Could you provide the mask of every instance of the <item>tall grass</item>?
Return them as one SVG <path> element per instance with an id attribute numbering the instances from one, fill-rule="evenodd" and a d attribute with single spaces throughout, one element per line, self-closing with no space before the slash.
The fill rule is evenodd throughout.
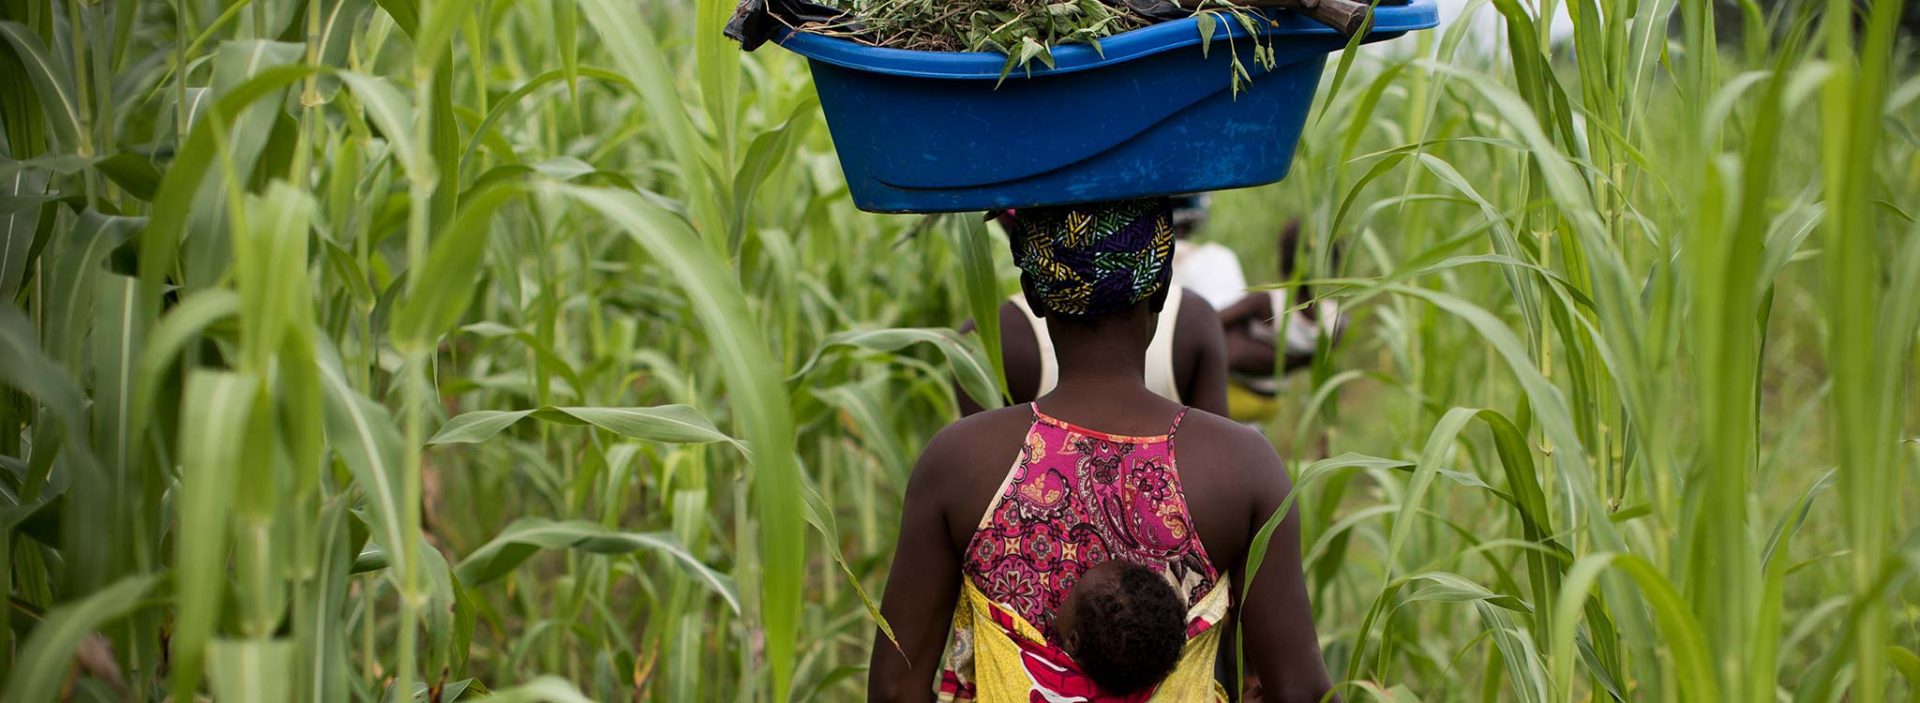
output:
<path id="1" fill-rule="evenodd" d="M 998 395 L 997 329 L 961 337 L 947 328 L 991 310 L 1010 284 L 1002 239 L 971 220 L 866 216 L 851 208 L 802 61 L 773 48 L 742 56 L 718 34 L 732 3 L 293 0 L 38 3 L 0 2 L 0 294 L 0 422 L 3 675 L 6 700 L 457 700 L 494 692 L 503 700 L 854 699 L 911 453 L 954 412 L 952 378 L 978 399 Z M 1539 7 L 1498 0 L 1473 7 L 1508 19 L 1507 44 L 1484 58 L 1464 49 L 1459 29 L 1401 39 L 1398 53 L 1351 52 L 1330 72 L 1289 182 L 1222 196 L 1209 234 L 1239 248 L 1264 282 L 1280 221 L 1303 216 L 1314 292 L 1343 299 L 1355 322 L 1288 390 L 1270 434 L 1295 462 L 1319 632 L 1350 697 L 1498 700 L 1886 700 L 1920 692 L 1914 608 L 1917 334 L 1920 330 L 1920 85 L 1896 0 L 1752 6 L 1737 42 L 1701 0 L 1571 1 L 1577 43 L 1550 46 Z"/>

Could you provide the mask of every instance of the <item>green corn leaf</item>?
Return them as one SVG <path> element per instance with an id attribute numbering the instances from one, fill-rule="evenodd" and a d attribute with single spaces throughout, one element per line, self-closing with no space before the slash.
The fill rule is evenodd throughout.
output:
<path id="1" fill-rule="evenodd" d="M 471 444 L 485 442 L 519 421 L 531 417 L 562 425 L 591 425 L 631 439 L 669 443 L 693 443 L 732 442 L 732 438 L 719 431 L 706 416 L 690 406 L 669 405 L 643 408 L 569 407 L 548 407 L 532 410 L 510 411 L 473 411 L 452 418 L 426 443 L 430 445 L 451 444 Z"/>
<path id="2" fill-rule="evenodd" d="M 429 682 L 439 681 L 442 673 L 451 671 L 456 657 L 464 658 L 465 644 L 457 642 L 457 614 L 460 598 L 456 593 L 460 587 L 451 566 L 437 548 L 423 540 L 418 549 L 426 583 L 426 606 L 422 609 L 427 655 L 423 665 Z"/>
<path id="3" fill-rule="evenodd" d="M 49 51 L 37 33 L 18 22 L 0 21 L 0 39 L 4 39 L 26 71 L 26 76 L 33 86 L 57 146 L 68 152 L 79 152 L 84 128 L 78 106 L 77 96 L 70 66 L 61 58 Z"/>
<path id="4" fill-rule="evenodd" d="M 695 132 L 669 66 L 652 29 L 643 22 L 637 22 L 631 8 L 609 0 L 576 0 L 591 26 L 600 34 L 615 60 L 615 65 L 630 78 L 659 131 L 658 139 L 673 156 L 692 205 L 695 225 L 710 237 L 726 232 L 718 195 L 709 177 L 713 158 L 704 141 Z"/>
<path id="5" fill-rule="evenodd" d="M 733 214 L 731 236 L 735 241 L 742 235 L 746 225 L 747 213 L 759 188 L 794 152 L 794 145 L 803 142 L 812 127 L 818 104 L 818 99 L 810 96 L 798 102 L 780 126 L 756 136 L 748 148 L 746 155 L 733 179 L 732 196 Z"/>
<path id="6" fill-rule="evenodd" d="M 31 263 L 35 234 L 39 226 L 43 207 L 38 203 L 29 203 L 31 199 L 45 194 L 48 178 L 47 173 L 33 169 L 21 169 L 0 179 L 0 198 L 14 199 L 20 201 L 20 206 L 0 208 L 0 298 L 12 300 L 18 293 Z"/>
<path id="7" fill-rule="evenodd" d="M 347 525 L 349 504 L 345 497 L 337 496 L 327 500 L 316 517 L 312 553 L 303 556 L 313 564 L 312 580 L 307 582 L 310 587 L 298 591 L 294 604 L 292 637 L 298 648 L 295 669 L 302 701 L 325 701 L 344 696 L 349 686 L 348 639 L 350 635 L 345 618 L 341 616 L 348 592 L 348 579 L 356 551 Z"/>
<path id="8" fill-rule="evenodd" d="M 174 270 L 190 216 L 196 211 L 196 197 L 218 150 L 214 142 L 217 135 L 233 129 L 234 117 L 260 100 L 279 96 L 281 91 L 305 76 L 318 72 L 319 68 L 303 65 L 288 65 L 264 69 L 223 94 L 213 105 L 209 115 L 195 123 L 186 143 L 177 151 L 175 160 L 163 177 L 148 224 L 142 235 L 139 255 L 145 298 L 157 301 L 166 275 Z"/>
<path id="9" fill-rule="evenodd" d="M 249 365 L 258 372 L 265 372 L 269 357 L 279 350 L 284 340 L 300 322 L 310 318 L 310 287 L 307 275 L 309 229 L 315 206 L 313 198 L 282 181 L 274 182 L 265 193 L 245 197 L 248 229 L 234 233 L 235 285 L 242 298 L 242 346 Z"/>
<path id="10" fill-rule="evenodd" d="M 950 226 L 946 228 L 950 244 L 958 255 L 968 308 L 990 369 L 991 402 L 981 404 L 985 408 L 1001 407 L 1008 396 L 1002 351 L 999 309 L 1002 299 L 993 256 L 994 243 L 982 221 L 969 215 L 950 218 Z M 977 402 L 983 400 L 977 387 L 967 387 L 968 392 Z"/>
<path id="11" fill-rule="evenodd" d="M 189 343 L 204 334 L 212 326 L 239 314 L 242 302 L 238 295 L 227 289 L 217 288 L 201 291 L 184 297 L 157 324 L 142 346 L 134 379 L 132 414 L 129 436 L 142 436 L 151 423 L 161 390 L 165 383 L 164 375 L 173 366 Z"/>
<path id="12" fill-rule="evenodd" d="M 1608 567 L 1619 568 L 1631 578 L 1645 597 L 1673 654 L 1675 670 L 1682 695 L 1689 700 L 1720 700 L 1720 688 L 1698 621 L 1683 603 L 1668 581 L 1649 563 L 1637 556 L 1610 552 L 1598 552 L 1581 558 L 1569 571 L 1563 588 L 1554 607 L 1553 650 L 1549 659 L 1552 664 L 1554 691 L 1561 692 L 1562 700 L 1572 700 L 1571 673 L 1574 624 L 1599 574 Z"/>
<path id="13" fill-rule="evenodd" d="M 378 0 L 379 6 L 389 14 L 398 28 L 403 32 L 413 36 L 419 28 L 420 17 L 418 0 Z"/>
<path id="14" fill-rule="evenodd" d="M 455 325 L 472 300 L 476 281 L 479 277 L 494 214 L 525 191 L 511 184 L 503 184 L 468 198 L 447 230 L 437 236 L 419 276 L 419 282 L 395 312 L 391 332 L 396 346 L 405 351 L 423 351 L 436 339 Z"/>
<path id="15" fill-rule="evenodd" d="M 439 176 L 429 156 L 424 150 L 424 145 L 418 144 L 414 134 L 415 107 L 403 93 L 384 77 L 345 72 L 337 74 L 367 111 L 370 122 L 380 130 L 383 137 L 392 144 L 392 153 L 408 173 L 431 181 Z"/>
<path id="16" fill-rule="evenodd" d="M 133 236 L 142 224 L 139 219 L 104 215 L 91 209 L 81 213 L 69 237 L 51 256 L 55 262 L 45 282 L 52 294 L 48 302 L 50 309 L 46 312 L 49 352 L 76 369 L 92 316 L 93 295 L 102 266 L 110 253 Z"/>
<path id="17" fill-rule="evenodd" d="M 294 648 L 291 642 L 283 640 L 216 640 L 209 648 L 208 655 L 210 687 L 217 700 L 274 701 L 291 700 Z"/>
<path id="18" fill-rule="evenodd" d="M 414 66 L 417 71 L 429 73 L 434 72 L 449 53 L 453 34 L 460 24 L 460 20 L 470 15 L 474 10 L 477 0 L 436 0 L 430 4 L 431 12 L 417 32 L 410 32 L 414 37 Z"/>
<path id="19" fill-rule="evenodd" d="M 811 394 L 837 409 L 845 416 L 854 433 L 881 464 L 888 475 L 904 479 L 911 468 L 909 456 L 897 443 L 884 411 L 875 398 L 876 393 L 883 389 L 872 384 L 845 384 L 823 389 L 812 389 Z"/>
<path id="20" fill-rule="evenodd" d="M 321 382 L 325 392 L 325 411 L 328 441 L 353 474 L 357 486 L 365 498 L 372 528 L 372 540 L 383 548 L 396 574 L 403 570 L 405 552 L 399 548 L 404 542 L 402 519 L 405 512 L 401 503 L 401 441 L 396 423 L 389 412 L 354 389 L 347 380 L 336 351 L 323 344 L 319 357 Z"/>
<path id="21" fill-rule="evenodd" d="M 235 483 L 240 472 L 248 425 L 259 390 L 259 379 L 239 374 L 197 370 L 188 375 L 183 411 L 179 437 L 181 476 L 177 500 L 179 508 L 176 567 L 177 611 L 172 642 L 172 685 L 175 699 L 189 698 L 196 689 L 227 590 L 226 567 L 230 537 L 227 521 L 235 499 Z"/>
<path id="22" fill-rule="evenodd" d="M 793 458 L 794 430 L 779 369 L 751 315 L 736 277 L 686 223 L 643 197 L 631 193 L 573 187 L 555 187 L 572 200 L 588 206 L 619 225 L 673 275 L 691 301 L 726 380 L 727 391 L 746 440 L 755 448 L 752 477 L 764 577 L 761 610 L 767 632 L 768 659 L 775 698 L 784 698 L 790 691 L 805 556 L 804 521 L 800 470 Z M 589 0 L 590 6 L 599 6 L 600 0 Z"/>
<path id="23" fill-rule="evenodd" d="M 976 338 L 963 337 L 949 328 L 896 328 L 835 333 L 824 339 L 812 356 L 789 380 L 798 380 L 813 370 L 825 353 L 836 348 L 847 347 L 882 352 L 895 352 L 914 344 L 925 343 L 937 347 L 946 358 L 961 387 L 983 407 L 993 408 L 1002 405 L 985 354 Z"/>
<path id="24" fill-rule="evenodd" d="M 122 151 L 94 162 L 93 167 L 115 184 L 135 198 L 145 201 L 151 201 L 158 189 L 161 175 L 149 159 L 139 154 Z"/>
<path id="25" fill-rule="evenodd" d="M 56 418 L 73 431 L 83 429 L 83 396 L 60 367 L 43 354 L 31 320 L 13 305 L 0 305 L 0 382 L 22 391 L 50 408 Z"/>
<path id="26" fill-rule="evenodd" d="M 139 352 L 149 324 L 140 314 L 147 308 L 139 298 L 138 280 L 105 272 L 96 277 L 95 305 L 90 355 L 93 370 L 92 417 L 93 453 L 101 464 L 103 481 L 72 483 L 69 495 L 75 505 L 109 505 L 123 527 L 104 540 L 97 534 L 72 541 L 63 556 L 75 564 L 92 564 L 100 569 L 91 576 L 96 584 L 120 572 L 129 563 L 137 567 L 158 557 L 159 547 L 137 539 L 136 534 L 161 534 L 160 510 L 148 502 L 149 487 L 162 481 L 159 470 L 137 460 L 140 443 L 132 434 L 132 391 Z M 88 535 L 87 525 L 94 519 L 72 510 L 62 531 L 70 535 Z"/>
<path id="27" fill-rule="evenodd" d="M 668 558 L 729 605 L 737 615 L 740 611 L 740 604 L 731 579 L 708 566 L 693 555 L 669 533 L 639 533 L 621 532 L 583 521 L 556 522 L 539 518 L 523 518 L 514 522 L 491 540 L 460 561 L 454 570 L 461 582 L 477 586 L 500 578 L 538 551 L 548 549 L 575 549 L 589 553 L 608 555 L 623 555 L 645 550 L 660 554 Z"/>
<path id="28" fill-rule="evenodd" d="M 5 685 L 5 699 L 12 701 L 57 701 L 67 680 L 75 650 L 89 634 L 132 612 L 145 603 L 145 598 L 162 580 L 155 575 L 138 575 L 124 578 L 84 599 L 55 608 L 45 613 L 21 647 L 11 676 Z"/>
<path id="29" fill-rule="evenodd" d="M 463 171 L 472 164 L 473 156 L 487 135 L 494 135 L 493 126 L 511 110 L 519 106 L 520 101 L 544 86 L 563 80 L 568 80 L 568 75 L 563 70 L 555 69 L 534 76 L 496 101 L 478 126 L 472 130 L 472 135 L 463 149 L 460 164 Z M 577 68 L 577 77 L 583 76 L 628 90 L 634 89 L 632 83 L 624 76 L 603 68 L 583 65 Z"/>

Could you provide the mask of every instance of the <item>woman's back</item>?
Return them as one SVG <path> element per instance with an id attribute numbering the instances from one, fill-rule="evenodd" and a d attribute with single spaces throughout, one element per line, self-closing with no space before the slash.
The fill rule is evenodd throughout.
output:
<path id="1" fill-rule="evenodd" d="M 871 700 L 933 700 L 936 674 L 948 699 L 1025 702 L 1064 692 L 1089 700 L 1137 700 L 1082 694 L 1085 679 L 1044 630 L 1060 598 L 1091 560 L 1116 557 L 1158 566 L 1188 599 L 1190 629 L 1181 664 L 1154 695 L 1171 700 L 1204 700 L 1215 691 L 1212 671 L 1229 599 L 1248 582 L 1242 563 L 1257 529 L 1280 507 L 1291 487 L 1278 457 L 1262 435 L 1212 413 L 1188 410 L 1148 389 L 1141 372 L 1159 311 L 1165 302 L 1172 236 L 1165 209 L 1154 204 L 1118 203 L 1076 210 L 1024 212 L 1011 242 L 1025 294 L 1045 312 L 1060 363 L 1059 386 L 1036 402 L 972 415 L 947 426 L 926 445 L 907 487 L 896 551 L 881 609 L 898 643 L 877 632 L 869 679 Z M 1289 515 L 1271 535 L 1270 547 L 1240 611 L 1250 664 L 1264 682 L 1268 700 L 1318 700 L 1331 687 L 1320 656 L 1301 574 L 1297 519 Z M 1072 535 L 1073 566 L 1030 569 L 1042 552 L 1057 558 L 1065 545 L 1033 537 L 1041 533 Z"/>
<path id="2" fill-rule="evenodd" d="M 1270 445 L 1256 433 L 1221 416 L 1186 408 L 1147 392 L 1148 397 L 1092 404 L 1051 396 L 1040 401 L 981 413 L 948 426 L 928 444 L 923 463 L 938 464 L 939 493 L 949 497 L 943 510 L 948 547 L 970 557 L 968 549 L 1010 476 L 1010 467 L 1021 459 L 1033 430 L 1040 429 L 1042 436 L 1103 435 L 1150 439 L 1171 435 L 1165 445 L 1149 447 L 1148 453 L 1167 456 L 1165 472 L 1173 479 L 1199 548 L 1211 570 L 1221 575 L 1233 571 L 1246 554 L 1254 506 L 1246 489 L 1257 479 L 1246 474 L 1266 466 L 1285 479 Z M 1198 564 L 1186 567 L 1199 572 Z"/>

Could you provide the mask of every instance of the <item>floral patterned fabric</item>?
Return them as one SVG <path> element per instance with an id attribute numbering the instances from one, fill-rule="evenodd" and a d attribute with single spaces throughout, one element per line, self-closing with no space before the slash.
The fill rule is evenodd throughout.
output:
<path id="1" fill-rule="evenodd" d="M 953 640 L 938 688 L 942 701 L 1132 703 L 1151 700 L 1199 700 L 1224 696 L 1211 679 L 1219 633 L 1212 628 L 1227 612 L 1227 591 L 1193 528 L 1174 463 L 1173 439 L 1179 420 L 1163 436 L 1129 437 L 1088 430 L 1045 415 L 1035 408 L 1035 420 L 1001 490 L 987 509 L 965 554 L 963 596 L 955 615 Z M 1053 616 L 1083 572 L 1106 559 L 1122 559 L 1151 566 L 1164 574 L 1189 605 L 1188 643 L 1176 672 L 1153 691 L 1125 698 L 1102 696 L 1056 643 Z"/>

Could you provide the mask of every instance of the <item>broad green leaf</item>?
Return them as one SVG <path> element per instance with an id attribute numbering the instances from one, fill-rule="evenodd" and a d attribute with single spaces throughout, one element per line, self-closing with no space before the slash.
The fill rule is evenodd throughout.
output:
<path id="1" fill-rule="evenodd" d="M 127 577 L 81 600 L 58 607 L 45 613 L 21 648 L 3 693 L 8 701 L 51 701 L 59 698 L 67 680 L 75 650 L 89 634 L 127 615 L 146 603 L 145 598 L 162 580 L 153 574 Z"/>
<path id="2" fill-rule="evenodd" d="M 133 197 L 145 201 L 150 201 L 157 191 L 162 176 L 149 159 L 139 154 L 123 151 L 94 162 L 93 167 Z"/>
<path id="3" fill-rule="evenodd" d="M 795 444 L 794 429 L 779 368 L 748 308 L 736 276 L 683 220 L 641 196 L 620 191 L 556 186 L 557 191 L 589 207 L 620 226 L 672 274 L 691 302 L 705 333 L 706 342 L 723 370 L 727 391 L 746 440 L 754 449 L 752 478 L 760 554 L 764 575 L 761 611 L 767 633 L 767 650 L 774 696 L 783 699 L 790 691 L 805 563 L 804 508 L 801 496 L 802 476 L 792 454 Z M 597 25 L 608 19 L 610 7 L 595 13 Z M 605 0 L 586 0 L 590 7 L 599 7 Z"/>
<path id="4" fill-rule="evenodd" d="M 644 408 L 554 407 L 516 411 L 474 411 L 451 418 L 426 444 L 468 444 L 484 442 L 523 418 L 532 417 L 565 425 L 591 425 L 631 439 L 670 443 L 706 443 L 733 440 L 715 428 L 708 418 L 692 407 L 683 405 L 669 405 Z"/>
<path id="5" fill-rule="evenodd" d="M 71 432 L 83 432 L 85 428 L 83 409 L 84 397 L 58 365 L 42 354 L 32 322 L 13 305 L 0 305 L 0 383 L 21 391 L 48 407 L 56 418 Z M 32 496 L 35 488 L 31 481 L 22 494 Z"/>
<path id="6" fill-rule="evenodd" d="M 8 176 L 0 177 L 0 197 L 19 199 L 24 204 L 20 207 L 0 208 L 0 299 L 13 300 L 19 291 L 29 265 L 35 233 L 40 223 L 42 208 L 39 204 L 25 204 L 27 199 L 44 193 L 48 182 L 47 174 L 34 169 L 21 169 Z"/>
<path id="7" fill-rule="evenodd" d="M 307 588 L 297 590 L 294 605 L 292 632 L 297 648 L 295 668 L 301 699 L 309 701 L 335 700 L 349 689 L 348 639 L 351 634 L 342 612 L 348 593 L 348 581 L 355 554 L 350 531 L 347 527 L 349 503 L 345 495 L 327 499 L 309 530 L 313 530 L 312 552 L 295 558 L 313 561 L 313 570 Z"/>
<path id="8" fill-rule="evenodd" d="M 417 72 L 434 72 L 449 53 L 454 32 L 459 26 L 460 21 L 474 11 L 477 0 L 436 0 L 430 4 L 430 14 L 416 32 L 410 32 L 414 38 L 414 65 Z"/>
<path id="9" fill-rule="evenodd" d="M 504 183 L 467 199 L 447 231 L 437 236 L 420 273 L 418 282 L 396 312 L 391 328 L 394 343 L 404 351 L 422 351 L 455 325 L 473 299 L 474 287 L 480 276 L 495 213 L 523 193 L 522 188 Z"/>
<path id="10" fill-rule="evenodd" d="M 460 587 L 450 565 L 438 549 L 423 540 L 419 546 L 422 570 L 426 578 L 425 606 L 422 610 L 427 655 L 424 660 L 424 670 L 429 681 L 439 680 L 442 672 L 450 671 L 455 658 L 462 655 L 456 653 L 456 640 L 456 616 L 460 597 L 456 594 Z"/>
<path id="11" fill-rule="evenodd" d="M 26 75 L 33 85 L 45 116 L 46 123 L 53 131 L 56 144 L 69 151 L 79 152 L 84 131 L 71 69 L 66 61 L 50 52 L 36 32 L 18 22 L 0 21 L 0 38 L 4 40 L 26 71 Z"/>
<path id="12" fill-rule="evenodd" d="M 947 232 L 961 265 L 961 271 L 968 308 L 974 322 L 975 330 L 991 370 L 989 399 L 977 395 L 978 389 L 969 387 L 968 392 L 978 402 L 983 401 L 982 408 L 999 408 L 1009 396 L 1002 352 L 999 310 L 1002 298 L 993 255 L 995 244 L 984 223 L 968 214 L 951 218 Z"/>
<path id="13" fill-rule="evenodd" d="M 310 318 L 310 287 L 307 275 L 309 230 L 315 204 L 311 196 L 277 180 L 264 194 L 245 196 L 248 228 L 234 233 L 235 283 L 242 300 L 241 313 L 243 362 L 257 373 L 265 373 L 270 357 L 275 354 L 295 326 Z"/>
<path id="14" fill-rule="evenodd" d="M 252 701 L 291 701 L 294 648 L 291 642 L 283 640 L 223 640 L 215 640 L 209 647 L 208 657 L 210 686 L 217 700 Z"/>
<path id="15" fill-rule="evenodd" d="M 839 347 L 849 347 L 884 352 L 895 352 L 917 343 L 931 344 L 940 350 L 947 360 L 960 385 L 975 401 L 988 408 L 1000 406 L 991 371 L 977 342 L 944 328 L 897 328 L 893 329 L 854 331 L 836 333 L 824 339 L 812 356 L 789 380 L 797 380 L 807 376 L 826 352 Z"/>
<path id="16" fill-rule="evenodd" d="M 159 395 L 166 382 L 164 376 L 173 366 L 189 343 L 202 335 L 213 325 L 239 314 L 242 302 L 238 295 L 227 289 L 217 288 L 198 292 L 184 297 L 158 322 L 142 346 L 134 379 L 131 428 L 129 436 L 141 437 L 152 422 L 153 410 L 159 402 Z"/>
<path id="17" fill-rule="evenodd" d="M 121 563 L 127 563 L 135 550 L 153 550 L 157 547 L 138 543 L 133 533 L 156 534 L 160 532 L 158 506 L 146 505 L 146 487 L 162 479 L 149 465 L 135 462 L 140 442 L 132 435 L 133 389 L 139 353 L 150 322 L 140 316 L 146 307 L 140 299 L 137 279 L 107 273 L 97 276 L 90 361 L 94 372 L 92 402 L 94 454 L 103 466 L 105 481 L 96 487 L 83 484 L 74 487 L 81 504 L 111 504 L 125 526 L 139 526 L 115 535 L 113 540 L 90 538 L 84 541 L 88 550 L 111 550 Z M 79 531 L 85 519 L 76 514 L 64 529 Z"/>
<path id="18" fill-rule="evenodd" d="M 1611 566 L 1626 572 L 1647 600 L 1674 658 L 1673 664 L 1682 696 L 1689 700 L 1721 700 L 1719 684 L 1697 620 L 1683 603 L 1666 578 L 1640 557 L 1612 552 L 1597 552 L 1581 558 L 1570 570 L 1554 607 L 1553 650 L 1549 659 L 1552 664 L 1554 691 L 1561 692 L 1563 700 L 1571 698 L 1574 624 L 1601 572 Z"/>
<path id="19" fill-rule="evenodd" d="M 895 434 L 882 407 L 873 396 L 885 386 L 850 383 L 811 391 L 814 396 L 837 409 L 844 414 L 853 433 L 871 452 L 889 476 L 904 477 L 911 470 L 909 454 L 893 439 Z"/>
<path id="20" fill-rule="evenodd" d="M 740 604 L 731 579 L 709 567 L 689 552 L 669 533 L 641 533 L 621 532 L 583 521 L 556 522 L 540 518 L 523 518 L 516 521 L 461 561 L 454 569 L 461 582 L 477 586 L 501 578 L 540 549 L 575 549 L 593 554 L 622 555 L 645 550 L 657 553 L 670 559 L 716 595 L 720 596 L 736 613 L 740 613 Z"/>
<path id="21" fill-rule="evenodd" d="M 402 517 L 405 513 L 401 501 L 402 444 L 396 423 L 387 409 L 373 402 L 354 389 L 346 378 L 337 351 L 322 345 L 319 361 L 324 392 L 328 441 L 354 476 L 356 486 L 365 498 L 372 528 L 372 540 L 383 548 L 396 574 L 404 569 L 405 541 Z"/>
<path id="22" fill-rule="evenodd" d="M 408 98 L 386 78 L 349 72 L 337 74 L 367 111 L 369 120 L 380 130 L 383 137 L 392 144 L 392 153 L 412 177 L 424 179 L 431 183 L 439 176 L 431 157 L 415 139 L 414 125 L 416 108 Z"/>
<path id="23" fill-rule="evenodd" d="M 92 209 L 80 213 L 70 235 L 51 256 L 54 265 L 43 281 L 49 292 L 48 309 L 44 314 L 47 323 L 49 352 L 72 368 L 78 368 L 85 338 L 90 326 L 96 281 L 109 254 L 137 232 L 141 224 L 139 219 L 104 215 Z"/>
<path id="24" fill-rule="evenodd" d="M 474 155 L 486 135 L 491 134 L 492 127 L 510 111 L 518 107 L 521 100 L 548 84 L 568 79 L 567 73 L 559 68 L 534 76 L 495 102 L 484 118 L 474 130 L 462 152 L 460 165 L 463 170 L 472 164 Z M 624 76 L 606 69 L 592 66 L 579 66 L 577 76 L 584 76 L 632 91 L 633 85 Z"/>
<path id="25" fill-rule="evenodd" d="M 640 97 L 660 143 L 666 146 L 680 172 L 679 181 L 687 192 L 694 216 L 693 224 L 714 244 L 717 236 L 726 231 L 719 193 L 710 179 L 710 170 L 716 167 L 714 155 L 692 126 L 686 107 L 689 103 L 680 94 L 670 66 L 652 28 L 637 18 L 631 7 L 609 0 L 576 0 L 589 23 L 602 38 L 605 46 L 613 55 L 616 67 L 630 78 Z"/>
<path id="26" fill-rule="evenodd" d="M 795 151 L 795 145 L 802 143 L 812 127 L 815 112 L 819 107 L 817 98 L 809 96 L 795 105 L 785 121 L 775 128 L 759 135 L 754 138 L 732 181 L 732 223 L 729 235 L 736 240 L 741 237 L 746 225 L 747 213 L 759 188 Z"/>
<path id="27" fill-rule="evenodd" d="M 177 602 L 172 644 L 172 685 L 175 699 L 189 698 L 196 689 L 227 591 L 228 548 L 231 538 L 228 527 L 249 422 L 259 390 L 259 379 L 234 373 L 200 370 L 188 374 L 179 438 L 181 473 L 177 497 L 179 524 L 176 542 L 175 578 Z"/>

